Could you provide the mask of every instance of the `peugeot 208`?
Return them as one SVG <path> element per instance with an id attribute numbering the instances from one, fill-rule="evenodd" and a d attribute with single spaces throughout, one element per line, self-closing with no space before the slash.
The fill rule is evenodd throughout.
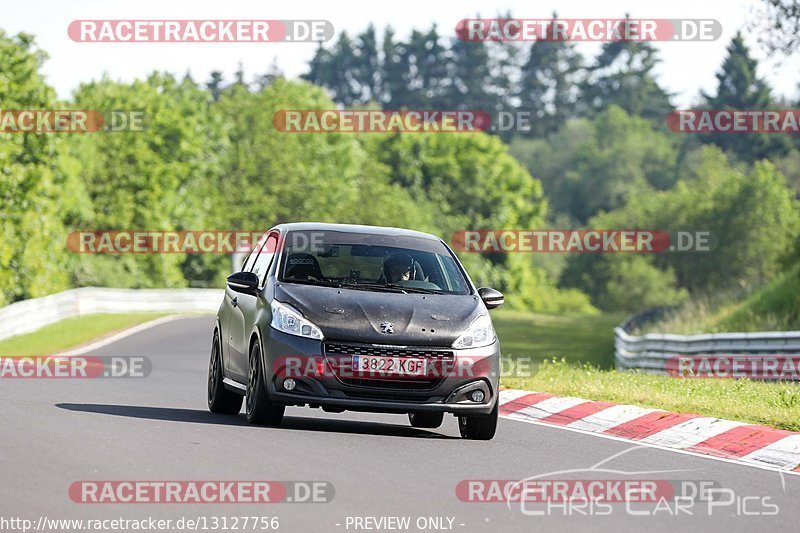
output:
<path id="1" fill-rule="evenodd" d="M 450 248 L 436 236 L 409 230 L 368 226 L 310 223 L 279 224 L 263 235 L 238 272 L 228 277 L 224 299 L 217 314 L 208 375 L 208 407 L 214 413 L 238 414 L 244 397 L 248 422 L 279 426 L 286 406 L 311 406 L 334 412 L 346 410 L 408 414 L 412 427 L 438 428 L 446 412 L 457 416 L 463 438 L 491 440 L 497 426 L 500 349 L 488 310 L 503 304 L 503 294 L 489 288 L 477 289 Z"/>

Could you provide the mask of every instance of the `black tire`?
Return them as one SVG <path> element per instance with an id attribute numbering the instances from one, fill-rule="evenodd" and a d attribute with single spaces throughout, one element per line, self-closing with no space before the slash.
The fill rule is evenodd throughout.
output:
<path id="1" fill-rule="evenodd" d="M 250 351 L 249 362 L 249 375 L 245 398 L 247 419 L 249 423 L 260 425 L 277 426 L 281 424 L 286 406 L 273 404 L 268 397 L 264 374 L 261 362 L 261 355 L 259 343 L 255 342 Z"/>
<path id="2" fill-rule="evenodd" d="M 479 440 L 490 440 L 494 437 L 496 430 L 498 418 L 498 404 L 496 403 L 492 411 L 488 415 L 468 416 L 458 416 L 460 434 L 464 439 Z"/>
<path id="3" fill-rule="evenodd" d="M 212 344 L 212 348 L 209 365 L 207 399 L 209 410 L 213 413 L 236 415 L 240 412 L 243 400 L 242 396 L 226 389 L 223 383 L 223 376 L 221 350 L 218 331 L 215 330 Z"/>
<path id="4" fill-rule="evenodd" d="M 409 413 L 408 416 L 411 426 L 418 428 L 427 428 L 434 429 L 440 427 L 443 421 L 444 416 L 444 412 L 435 412 L 431 413 L 425 412 L 420 412 L 416 413 Z"/>

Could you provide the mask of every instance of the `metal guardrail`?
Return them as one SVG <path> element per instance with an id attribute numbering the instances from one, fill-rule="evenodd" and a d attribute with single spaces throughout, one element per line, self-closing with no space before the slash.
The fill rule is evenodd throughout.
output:
<path id="1" fill-rule="evenodd" d="M 651 333 L 640 336 L 629 335 L 619 326 L 615 331 L 615 360 L 618 369 L 640 369 L 650 372 L 665 374 L 668 361 L 673 360 L 679 356 L 724 355 L 746 354 L 755 357 L 760 356 L 789 355 L 800 356 L 800 331 L 779 332 L 727 333 L 692 335 L 657 334 Z"/>
<path id="2" fill-rule="evenodd" d="M 13 303 L 0 309 L 0 339 L 34 331 L 40 328 L 67 318 L 96 313 L 126 313 L 135 312 L 216 313 L 223 298 L 224 291 L 220 289 L 123 289 L 86 287 L 70 290 L 39 298 L 35 298 Z"/>
<path id="3" fill-rule="evenodd" d="M 667 374 L 668 364 L 674 365 L 678 357 L 717 356 L 747 355 L 750 359 L 769 356 L 800 356 L 800 331 L 775 332 L 723 333 L 688 335 L 649 333 L 639 336 L 632 335 L 628 332 L 644 323 L 636 314 L 615 329 L 615 361 L 618 370 L 638 369 L 650 373 Z M 650 317 L 656 317 L 663 314 L 663 309 L 659 311 L 649 310 Z"/>

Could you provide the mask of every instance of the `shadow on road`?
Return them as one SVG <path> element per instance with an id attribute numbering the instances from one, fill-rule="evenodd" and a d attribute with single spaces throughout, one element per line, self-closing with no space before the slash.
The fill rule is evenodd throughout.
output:
<path id="1" fill-rule="evenodd" d="M 65 410 L 144 419 L 209 424 L 235 426 L 249 426 L 254 430 L 265 429 L 274 431 L 293 430 L 355 434 L 390 436 L 413 438 L 456 439 L 457 438 L 411 427 L 389 424 L 348 420 L 286 416 L 279 428 L 267 428 L 249 425 L 243 415 L 236 416 L 220 415 L 201 410 L 161 407 L 97 404 L 58 403 L 54 406 Z"/>

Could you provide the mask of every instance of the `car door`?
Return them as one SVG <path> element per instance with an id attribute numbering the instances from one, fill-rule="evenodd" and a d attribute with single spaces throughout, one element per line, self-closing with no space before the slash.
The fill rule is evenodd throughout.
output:
<path id="1" fill-rule="evenodd" d="M 223 365 L 226 376 L 231 376 L 230 370 L 231 368 L 230 362 L 231 358 L 230 345 L 229 341 L 230 337 L 230 330 L 231 316 L 238 293 L 234 292 L 226 283 L 225 290 L 225 295 L 222 304 L 218 313 L 218 317 L 220 330 L 220 348 L 222 352 Z M 252 251 L 244 260 L 237 271 L 238 272 L 249 270 L 255 259 L 255 255 Z"/>
<path id="2" fill-rule="evenodd" d="M 226 374 L 235 380 L 244 383 L 248 375 L 242 371 L 242 345 L 244 333 L 244 321 L 243 316 L 238 307 L 243 294 L 235 291 L 226 286 L 225 302 L 229 310 L 226 330 L 227 334 L 225 340 L 228 356 L 225 362 Z M 267 235 L 266 234 L 257 241 L 252 251 L 242 265 L 241 271 L 250 272 Z"/>
<path id="3" fill-rule="evenodd" d="M 229 330 L 230 364 L 229 370 L 232 377 L 242 383 L 246 382 L 249 369 L 249 338 L 255 321 L 257 309 L 257 296 L 233 292 L 235 299 L 232 306 Z M 263 289 L 266 278 L 278 241 L 278 236 L 275 231 L 266 235 L 266 239 L 262 237 L 247 270 L 254 273 L 259 277 L 259 289 Z"/>

